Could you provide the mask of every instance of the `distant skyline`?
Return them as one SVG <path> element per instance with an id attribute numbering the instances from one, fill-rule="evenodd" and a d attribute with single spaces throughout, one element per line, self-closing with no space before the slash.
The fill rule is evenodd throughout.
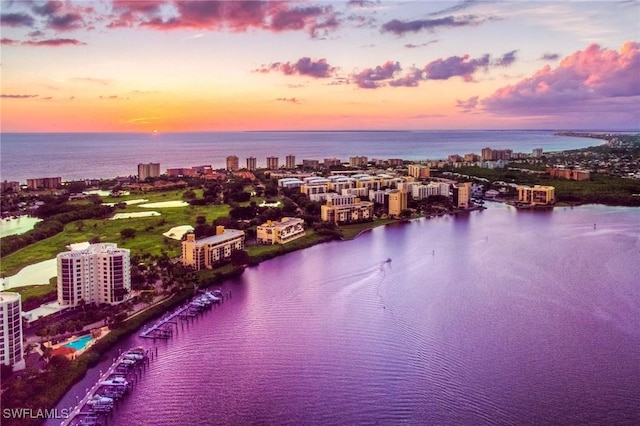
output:
<path id="1" fill-rule="evenodd" d="M 338 2 L 202 1 L 100 1 L 1 1 L 1 132 L 152 132 L 302 130 L 553 129 L 640 130 L 640 0 L 500 2 L 467 0 L 456 2 L 422 1 L 409 2 L 361 1 Z"/>

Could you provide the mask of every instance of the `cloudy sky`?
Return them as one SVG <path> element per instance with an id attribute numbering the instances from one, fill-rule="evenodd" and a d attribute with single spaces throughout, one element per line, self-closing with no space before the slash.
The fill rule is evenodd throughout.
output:
<path id="1" fill-rule="evenodd" d="M 501 129 L 505 128 L 640 129 L 640 2 L 636 0 L 584 1 L 409 1 L 291 2 L 251 1 L 3 1 L 1 5 L 1 132 L 162 131 L 341 129 Z"/>

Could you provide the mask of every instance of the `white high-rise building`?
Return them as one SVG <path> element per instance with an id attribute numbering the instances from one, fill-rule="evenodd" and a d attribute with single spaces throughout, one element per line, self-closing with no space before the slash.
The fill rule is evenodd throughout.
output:
<path id="1" fill-rule="evenodd" d="M 20 294 L 12 292 L 2 292 L 0 295 L 0 363 L 11 366 L 14 371 L 24 369 L 25 365 L 23 346 L 22 321 L 21 318 L 21 298 Z"/>
<path id="2" fill-rule="evenodd" d="M 116 304 L 125 301 L 131 297 L 130 250 L 117 247 L 115 243 L 99 243 L 57 254 L 58 280 L 58 303 L 62 306 L 77 306 L 82 299 L 85 303 L 99 303 Z"/>

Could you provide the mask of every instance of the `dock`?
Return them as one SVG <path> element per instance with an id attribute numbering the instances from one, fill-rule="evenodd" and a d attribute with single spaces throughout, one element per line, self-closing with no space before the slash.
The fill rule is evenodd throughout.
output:
<path id="1" fill-rule="evenodd" d="M 154 353 L 140 348 L 133 348 L 128 351 L 122 352 L 105 372 L 101 374 L 98 380 L 91 388 L 87 390 L 85 396 L 80 400 L 69 414 L 68 418 L 62 422 L 60 426 L 97 425 L 103 424 L 103 417 L 111 412 L 114 407 L 114 401 L 119 399 L 130 391 L 129 383 L 133 384 L 138 380 L 138 375 L 154 357 Z M 154 352 L 157 358 L 157 347 Z M 132 381 L 127 383 L 127 379 Z"/>

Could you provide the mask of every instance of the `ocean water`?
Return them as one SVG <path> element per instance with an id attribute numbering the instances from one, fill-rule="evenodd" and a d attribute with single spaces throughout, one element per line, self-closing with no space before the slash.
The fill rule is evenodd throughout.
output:
<path id="1" fill-rule="evenodd" d="M 237 155 L 243 167 L 247 157 L 256 156 L 258 167 L 266 166 L 266 156 L 278 156 L 282 165 L 286 155 L 295 155 L 298 163 L 305 159 L 321 159 L 335 157 L 347 162 L 350 156 L 362 155 L 378 159 L 400 158 L 408 160 L 438 159 L 453 154 L 479 153 L 485 147 L 530 153 L 535 147 L 548 151 L 571 149 L 601 144 L 602 140 L 557 136 L 552 131 L 509 131 L 442 131 L 358 132 L 236 132 L 152 134 L 140 133 L 75 133 L 1 134 L 0 149 L 1 156 L 0 179 L 24 182 L 29 178 L 61 176 L 65 180 L 137 175 L 137 163 L 159 162 L 163 172 L 168 168 L 211 165 L 215 168 L 224 168 L 226 156 Z"/>
<path id="2" fill-rule="evenodd" d="M 222 286 L 232 297 L 197 319 L 179 324 L 173 339 L 155 342 L 135 335 L 120 343 L 61 400 L 58 409 L 72 407 L 120 351 L 139 345 L 158 349 L 158 355 L 109 419 L 109 425 L 340 425 L 344 424 L 493 425 L 638 425 L 640 412 L 640 209 L 593 206 L 537 211 L 518 211 L 508 205 L 488 203 L 488 209 L 463 215 L 424 219 L 375 229 L 353 240 L 325 243 L 261 263 Z"/>

